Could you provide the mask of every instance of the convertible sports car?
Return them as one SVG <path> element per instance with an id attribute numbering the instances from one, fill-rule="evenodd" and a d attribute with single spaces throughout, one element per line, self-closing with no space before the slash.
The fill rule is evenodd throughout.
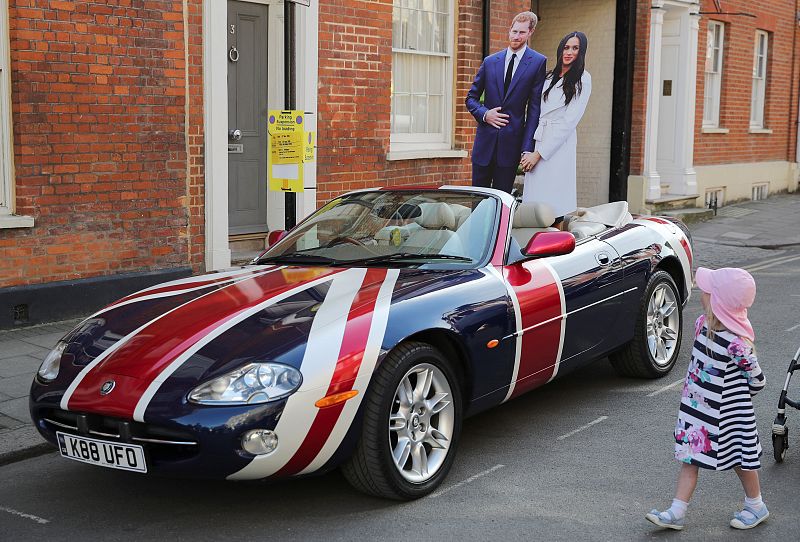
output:
<path id="1" fill-rule="evenodd" d="M 396 499 L 411 499 L 430 493 L 443 481 L 454 459 L 463 418 L 518 396 L 607 354 L 618 373 L 655 379 L 668 373 L 676 361 L 681 336 L 682 308 L 689 296 L 692 253 L 689 234 L 678 220 L 631 216 L 624 201 L 589 208 L 567 217 L 565 232 L 552 229 L 553 213 L 543 204 L 521 203 L 502 191 L 465 187 L 443 187 L 439 189 L 375 189 L 349 193 L 331 201 L 277 241 L 251 265 L 162 284 L 128 296 L 94 314 L 66 335 L 44 361 L 31 387 L 30 410 L 36 427 L 65 457 L 96 465 L 138 472 L 237 480 L 275 478 L 324 472 L 340 466 L 351 484 L 368 493 Z"/>

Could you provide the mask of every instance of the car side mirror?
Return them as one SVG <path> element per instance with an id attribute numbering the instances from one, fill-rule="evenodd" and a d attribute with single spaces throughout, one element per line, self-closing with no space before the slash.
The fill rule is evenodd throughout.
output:
<path id="1" fill-rule="evenodd" d="M 285 230 L 277 230 L 269 232 L 267 240 L 267 248 L 270 248 L 283 238 L 288 232 Z"/>
<path id="2" fill-rule="evenodd" d="M 546 231 L 544 232 L 537 232 L 530 240 L 523 251 L 523 254 L 528 258 L 539 258 L 543 257 L 563 255 L 571 253 L 575 247 L 575 238 L 573 234 L 569 232 L 557 231 Z"/>

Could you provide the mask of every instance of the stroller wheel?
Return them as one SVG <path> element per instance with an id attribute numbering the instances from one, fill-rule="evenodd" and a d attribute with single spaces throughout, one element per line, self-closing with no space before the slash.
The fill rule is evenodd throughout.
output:
<path id="1" fill-rule="evenodd" d="M 774 458 L 776 462 L 780 463 L 784 461 L 786 454 L 788 446 L 788 430 L 786 428 L 782 434 L 774 434 L 773 432 L 772 438 Z"/>

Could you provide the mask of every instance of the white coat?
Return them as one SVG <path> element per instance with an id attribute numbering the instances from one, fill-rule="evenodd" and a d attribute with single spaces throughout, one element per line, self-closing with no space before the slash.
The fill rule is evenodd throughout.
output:
<path id="1" fill-rule="evenodd" d="M 574 96 L 570 103 L 566 106 L 562 87 L 563 79 L 552 88 L 546 101 L 543 92 L 542 97 L 539 123 L 534 135 L 535 149 L 542 157 L 531 171 L 525 174 L 524 182 L 523 201 L 534 201 L 547 203 L 552 206 L 556 216 L 562 216 L 577 209 L 576 166 L 576 151 L 577 141 L 576 128 L 584 113 L 591 93 L 591 75 L 585 70 L 581 77 L 582 87 L 581 94 Z M 549 78 L 545 83 L 545 91 L 549 86 Z"/>

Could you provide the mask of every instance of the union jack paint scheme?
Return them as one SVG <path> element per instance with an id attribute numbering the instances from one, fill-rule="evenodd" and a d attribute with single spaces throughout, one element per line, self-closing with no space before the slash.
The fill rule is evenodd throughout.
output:
<path id="1" fill-rule="evenodd" d="M 247 266 L 169 282 L 130 295 L 92 315 L 65 336 L 43 363 L 31 387 L 30 410 L 37 429 L 68 458 L 102 466 L 142 472 L 236 480 L 275 478 L 326 472 L 340 466 L 349 481 L 364 492 L 405 500 L 429 494 L 442 482 L 454 459 L 463 418 L 511 399 L 605 355 L 621 374 L 652 378 L 666 375 L 675 363 L 680 343 L 682 308 L 690 296 L 691 238 L 680 222 L 666 218 L 629 216 L 625 204 L 608 204 L 568 217 L 567 231 L 553 231 L 547 206 L 520 202 L 504 192 L 481 188 L 443 187 L 439 189 L 375 189 L 348 193 L 323 206 Z"/>

